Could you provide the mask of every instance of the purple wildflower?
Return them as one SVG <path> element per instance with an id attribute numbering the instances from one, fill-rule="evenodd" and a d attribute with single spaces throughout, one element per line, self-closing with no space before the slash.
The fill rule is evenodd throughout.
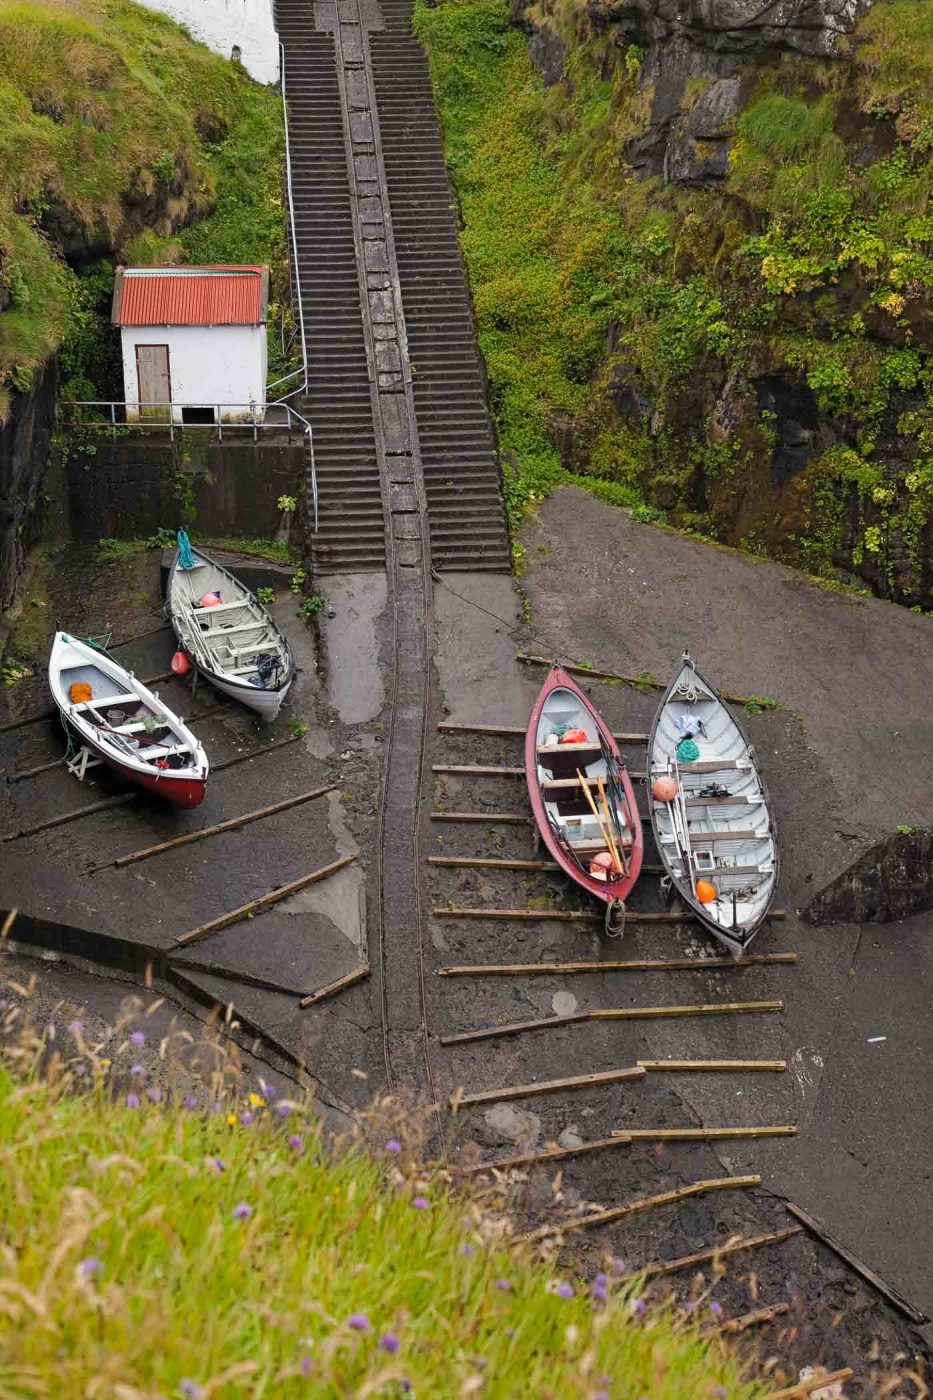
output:
<path id="1" fill-rule="evenodd" d="M 81 1035 L 83 1028 L 82 1023 L 79 1019 L 75 1019 L 69 1024 L 68 1029 L 71 1034 L 76 1037 Z"/>
<path id="2" fill-rule="evenodd" d="M 632 1300 L 631 1308 L 634 1314 L 639 1317 L 643 1316 L 647 1309 L 647 1304 L 640 1298 Z"/>
<path id="3" fill-rule="evenodd" d="M 87 1073 L 87 1067 L 84 1063 L 79 1061 L 75 1064 L 73 1072 L 76 1077 L 81 1078 L 85 1077 Z"/>
<path id="4" fill-rule="evenodd" d="M 353 1313 L 347 1320 L 347 1325 L 353 1330 L 363 1332 L 369 1331 L 370 1324 L 366 1313 Z"/>
<path id="5" fill-rule="evenodd" d="M 306 1377 L 310 1375 L 311 1373 L 313 1363 L 311 1357 L 306 1355 L 302 1357 L 298 1367 L 301 1375 Z"/>
<path id="6" fill-rule="evenodd" d="M 267 1102 L 269 1102 L 277 1096 L 277 1090 L 273 1084 L 268 1084 L 260 1080 L 260 1090 Z"/>
<path id="7" fill-rule="evenodd" d="M 298 1151 L 303 1147 L 303 1137 L 299 1134 L 292 1134 L 288 1139 L 288 1144 L 293 1150 Z"/>
<path id="8" fill-rule="evenodd" d="M 385 1145 L 385 1151 L 390 1154 L 397 1155 L 403 1150 L 401 1144 L 397 1138 L 390 1138 Z"/>
<path id="9" fill-rule="evenodd" d="M 136 1064 L 131 1067 L 130 1072 L 131 1076 L 140 1077 L 145 1075 L 145 1070 L 143 1066 L 139 1064 Z"/>
<path id="10" fill-rule="evenodd" d="M 127 1108 L 132 1109 L 137 1109 L 140 1105 L 140 1101 L 139 1096 L 134 1093 L 130 1093 L 126 1095 L 125 1103 Z"/>
<path id="11" fill-rule="evenodd" d="M 599 1272 L 595 1277 L 594 1282 L 594 1286 L 597 1287 L 605 1288 L 608 1282 L 607 1275 L 603 1272 Z"/>
<path id="12" fill-rule="evenodd" d="M 285 1102 L 282 1102 L 277 1105 L 277 1113 L 283 1119 L 288 1117 L 291 1112 L 291 1105 Z"/>
<path id="13" fill-rule="evenodd" d="M 555 1294 L 562 1299 L 567 1300 L 574 1296 L 574 1290 L 569 1281 L 564 1280 L 557 1284 L 554 1290 Z"/>
<path id="14" fill-rule="evenodd" d="M 220 1174 L 226 1170 L 224 1162 L 220 1158 L 216 1156 L 212 1158 L 212 1164 Z"/>
<path id="15" fill-rule="evenodd" d="M 80 1276 L 83 1280 L 89 1280 L 103 1271 L 103 1263 L 98 1257 L 88 1257 L 79 1264 L 78 1269 Z"/>
<path id="16" fill-rule="evenodd" d="M 419 1195 L 412 1200 L 412 1206 L 418 1210 L 424 1210 L 428 1208 L 428 1201 L 426 1197 Z"/>
<path id="17" fill-rule="evenodd" d="M 475 1248 L 470 1242 L 464 1242 L 459 1247 L 458 1254 L 463 1257 L 469 1258 L 475 1256 Z"/>
<path id="18" fill-rule="evenodd" d="M 181 1381 L 180 1386 L 181 1393 L 189 1400 L 199 1400 L 199 1397 L 203 1394 L 202 1387 L 192 1380 L 186 1378 Z"/>
<path id="19" fill-rule="evenodd" d="M 145 1033 L 140 1030 L 134 1030 L 130 1037 L 131 1043 L 135 1046 L 140 1047 L 144 1045 L 146 1040 Z"/>
<path id="20" fill-rule="evenodd" d="M 610 1396 L 608 1391 L 604 1389 L 600 1389 L 595 1395 L 594 1400 L 610 1400 Z"/>
<path id="21" fill-rule="evenodd" d="M 379 1342 L 379 1346 L 390 1355 L 395 1355 L 400 1349 L 400 1341 L 398 1337 L 393 1334 L 386 1333 L 381 1336 Z"/>
<path id="22" fill-rule="evenodd" d="M 719 1385 L 714 1389 L 713 1394 L 719 1400 L 725 1400 L 728 1393 L 725 1387 Z"/>
<path id="23" fill-rule="evenodd" d="M 591 1290 L 591 1296 L 594 1301 L 602 1303 L 607 1301 L 608 1297 L 608 1290 L 605 1285 L 601 1285 L 594 1283 Z"/>
<path id="24" fill-rule="evenodd" d="M 254 1115 L 249 1111 L 245 1111 L 240 1117 L 241 1125 L 248 1126 L 252 1123 Z"/>
<path id="25" fill-rule="evenodd" d="M 723 1312 L 723 1307 L 721 1303 L 715 1300 L 710 1303 L 710 1310 L 714 1317 L 718 1318 L 722 1316 Z"/>
<path id="26" fill-rule="evenodd" d="M 233 1213 L 235 1219 L 240 1220 L 246 1220 L 250 1219 L 253 1213 L 252 1207 L 248 1204 L 244 1202 L 240 1202 L 235 1207 Z"/>
<path id="27" fill-rule="evenodd" d="M 511 1282 L 503 1278 L 495 1280 L 494 1287 L 500 1291 L 507 1292 L 512 1292 L 512 1286 Z"/>
<path id="28" fill-rule="evenodd" d="M 192 1111 L 197 1109 L 198 1103 L 197 1098 L 192 1095 L 188 1095 L 184 1100 L 184 1106 L 186 1110 Z"/>
<path id="29" fill-rule="evenodd" d="M 625 1261 L 619 1257 L 613 1257 L 611 1264 L 611 1271 L 614 1276 L 619 1276 L 625 1273 L 626 1269 Z"/>
<path id="30" fill-rule="evenodd" d="M 148 1088 L 147 1095 L 151 1102 L 156 1104 L 160 1102 L 162 1098 L 162 1090 L 157 1086 L 153 1085 Z"/>

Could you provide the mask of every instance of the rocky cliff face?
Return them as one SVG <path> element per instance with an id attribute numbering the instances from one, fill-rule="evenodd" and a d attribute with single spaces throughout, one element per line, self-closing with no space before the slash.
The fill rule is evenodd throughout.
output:
<path id="1" fill-rule="evenodd" d="M 577 100 L 589 69 L 611 90 L 611 123 L 602 118 L 613 151 L 600 157 L 601 200 L 619 199 L 626 235 L 651 253 L 643 260 L 654 298 L 638 298 L 626 288 L 598 376 L 607 412 L 556 424 L 554 439 L 567 465 L 585 471 L 600 432 L 638 440 L 654 462 L 638 485 L 673 520 L 823 572 L 835 569 L 909 605 L 933 606 L 933 397 L 927 355 L 932 345 L 933 228 L 924 224 L 932 187 L 933 24 L 918 0 L 590 0 L 584 15 L 564 0 L 541 0 L 529 11 L 517 0 L 512 13 L 530 35 L 530 55 L 571 129 L 585 126 L 587 98 Z"/>
<path id="2" fill-rule="evenodd" d="M 40 514 L 38 508 L 49 451 L 54 414 L 57 373 L 54 359 L 35 375 L 30 391 L 13 394 L 8 418 L 0 424 L 0 612 L 11 605 L 29 549 L 36 541 Z"/>

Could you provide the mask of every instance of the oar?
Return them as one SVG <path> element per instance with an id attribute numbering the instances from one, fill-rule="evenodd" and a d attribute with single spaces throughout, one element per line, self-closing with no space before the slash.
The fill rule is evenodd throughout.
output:
<path id="1" fill-rule="evenodd" d="M 577 775 L 597 824 L 601 836 L 612 856 L 613 850 L 613 844 L 603 825 L 587 781 L 582 771 L 578 769 Z M 622 873 L 618 860 L 617 855 L 612 857 L 616 862 L 617 873 Z"/>
<path id="2" fill-rule="evenodd" d="M 607 828 L 610 834 L 610 851 L 619 871 L 623 874 L 627 874 L 627 865 L 621 849 L 621 832 L 618 846 L 615 839 L 617 832 L 617 824 L 613 819 L 606 796 L 602 775 L 597 775 L 597 785 L 607 824 Z"/>

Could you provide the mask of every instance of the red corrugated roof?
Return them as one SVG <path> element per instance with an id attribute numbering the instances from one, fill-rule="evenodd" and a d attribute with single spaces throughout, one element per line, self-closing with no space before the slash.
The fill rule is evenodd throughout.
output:
<path id="1" fill-rule="evenodd" d="M 259 325 L 265 320 L 267 278 L 266 269 L 261 266 L 199 266 L 149 269 L 121 269 L 118 273 L 114 296 L 113 323 L 122 326 Z"/>

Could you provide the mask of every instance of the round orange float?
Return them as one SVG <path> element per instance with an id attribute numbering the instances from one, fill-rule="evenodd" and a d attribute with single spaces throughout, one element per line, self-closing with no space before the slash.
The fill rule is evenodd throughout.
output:
<path id="1" fill-rule="evenodd" d="M 589 873 L 593 878 L 605 881 L 609 879 L 610 872 L 613 868 L 613 860 L 611 855 L 607 850 L 593 857 L 589 864 Z"/>
<path id="2" fill-rule="evenodd" d="M 671 776 L 662 776 L 655 779 L 652 785 L 652 794 L 656 800 L 668 803 L 672 802 L 677 797 L 679 790 L 678 782 Z"/>
<path id="3" fill-rule="evenodd" d="M 704 880 L 698 880 L 696 886 L 696 892 L 698 900 L 703 904 L 708 904 L 714 902 L 717 897 L 717 891 L 715 887 L 711 882 Z"/>

